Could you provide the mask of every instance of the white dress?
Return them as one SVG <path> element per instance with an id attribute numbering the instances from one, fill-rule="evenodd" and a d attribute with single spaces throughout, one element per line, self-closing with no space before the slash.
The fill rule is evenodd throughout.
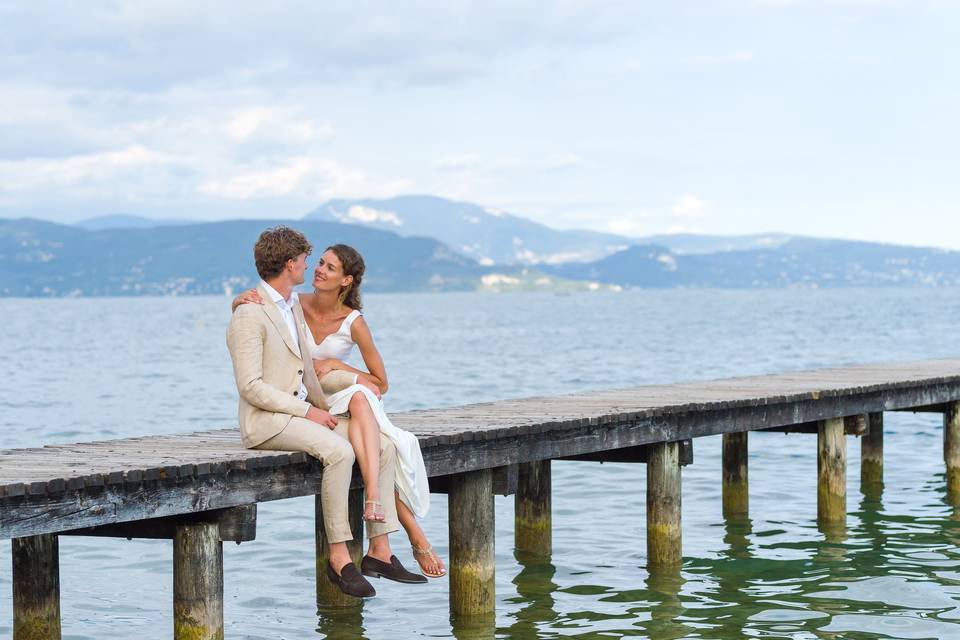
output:
<path id="1" fill-rule="evenodd" d="M 393 425 L 386 414 L 381 400 L 368 388 L 359 384 L 354 385 L 336 393 L 327 398 L 330 414 L 337 415 L 347 412 L 350 400 L 356 392 L 362 392 L 369 402 L 381 432 L 393 442 L 396 448 L 398 461 L 396 477 L 396 486 L 400 497 L 416 516 L 423 517 L 427 515 L 430 503 L 427 476 L 418 440 L 415 435 Z M 351 326 L 354 320 L 362 314 L 355 309 L 346 317 L 337 331 L 329 335 L 318 345 L 307 327 L 305 331 L 311 356 L 315 359 L 334 358 L 345 362 L 355 345 L 351 333 Z"/>

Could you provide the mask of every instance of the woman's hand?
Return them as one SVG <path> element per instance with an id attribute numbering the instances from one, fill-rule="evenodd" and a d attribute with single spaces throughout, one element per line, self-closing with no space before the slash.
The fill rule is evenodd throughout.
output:
<path id="1" fill-rule="evenodd" d="M 318 378 L 319 379 L 331 371 L 341 368 L 339 365 L 343 364 L 339 360 L 331 358 L 324 359 L 313 359 L 314 368 Z"/>
<path id="2" fill-rule="evenodd" d="M 233 300 L 232 309 L 235 310 L 240 305 L 249 303 L 256 304 L 264 304 L 257 290 L 255 288 L 243 292 Z"/>

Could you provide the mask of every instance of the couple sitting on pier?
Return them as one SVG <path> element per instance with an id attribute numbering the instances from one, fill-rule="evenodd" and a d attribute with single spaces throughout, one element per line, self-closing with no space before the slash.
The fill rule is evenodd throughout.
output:
<path id="1" fill-rule="evenodd" d="M 384 364 L 361 313 L 360 290 L 365 263 L 357 251 L 345 245 L 333 245 L 324 251 L 313 272 L 313 293 L 298 296 L 293 288 L 304 282 L 311 245 L 298 231 L 281 226 L 264 231 L 255 244 L 254 257 L 261 284 L 236 298 L 227 337 L 239 393 L 239 421 L 244 447 L 261 449 L 305 452 L 322 461 L 323 471 L 320 497 L 325 531 L 329 547 L 328 578 L 345 593 L 359 597 L 375 596 L 375 590 L 363 575 L 410 583 L 427 582 L 424 576 L 407 571 L 392 552 L 387 534 L 404 528 L 412 544 L 414 556 L 424 574 L 433 578 L 445 575 L 445 565 L 433 551 L 415 516 L 425 516 L 429 506 L 429 488 L 417 437 L 392 425 L 384 412 L 380 395 L 388 390 Z M 358 571 L 352 561 L 345 542 L 353 539 L 348 517 L 348 497 L 354 459 L 358 462 L 365 485 L 364 518 L 370 545 Z M 356 343 L 368 371 L 360 371 L 344 363 Z"/>

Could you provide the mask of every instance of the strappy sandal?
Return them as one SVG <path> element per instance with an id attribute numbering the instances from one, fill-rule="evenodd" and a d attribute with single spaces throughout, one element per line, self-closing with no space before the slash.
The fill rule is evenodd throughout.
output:
<path id="1" fill-rule="evenodd" d="M 380 501 L 376 500 L 364 500 L 365 507 L 363 517 L 364 521 L 371 522 L 381 523 L 385 521 L 385 515 Z M 366 505 L 372 505 L 369 507 Z"/>
<path id="2" fill-rule="evenodd" d="M 443 561 L 436 554 L 431 546 L 424 548 L 412 545 L 412 549 L 415 559 L 418 563 L 423 574 L 431 578 L 439 578 L 446 575 L 446 570 Z M 426 570 L 420 562 L 418 556 L 425 558 L 436 563 L 441 567 L 439 573 L 432 573 Z"/>

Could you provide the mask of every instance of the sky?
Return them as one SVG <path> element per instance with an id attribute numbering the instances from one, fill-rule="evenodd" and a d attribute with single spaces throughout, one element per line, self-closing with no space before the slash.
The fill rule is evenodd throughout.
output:
<path id="1" fill-rule="evenodd" d="M 960 0 L 739 0 L 432 2 L 264 2 L 0 0 L 0 217 L 32 216 L 64 223 L 118 213 L 177 219 L 299 218 L 329 198 L 434 194 L 514 213 L 557 228 L 588 228 L 633 236 L 681 232 L 720 234 L 781 232 L 960 249 L 960 115 Z"/>

